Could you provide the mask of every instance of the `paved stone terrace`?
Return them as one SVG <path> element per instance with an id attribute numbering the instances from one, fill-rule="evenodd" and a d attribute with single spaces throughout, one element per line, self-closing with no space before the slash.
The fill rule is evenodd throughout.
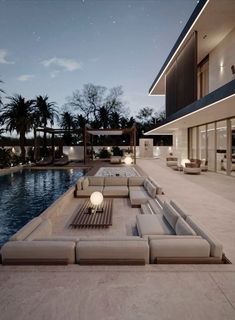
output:
<path id="1" fill-rule="evenodd" d="M 81 266 L 75 265 L 63 267 L 31 266 L 26 267 L 0 266 L 0 319 L 6 320 L 51 319 L 87 320 L 94 319 L 111 320 L 128 319 L 155 319 L 179 319 L 208 320 L 235 319 L 235 201 L 234 193 L 235 189 L 235 179 L 228 177 L 211 173 L 206 173 L 199 176 L 189 176 L 166 167 L 164 162 L 160 160 L 138 160 L 137 164 L 145 173 L 154 177 L 163 186 L 165 193 L 165 198 L 176 200 L 200 219 L 224 244 L 226 254 L 234 263 L 229 265 L 151 265 L 134 267 L 122 266 Z"/>

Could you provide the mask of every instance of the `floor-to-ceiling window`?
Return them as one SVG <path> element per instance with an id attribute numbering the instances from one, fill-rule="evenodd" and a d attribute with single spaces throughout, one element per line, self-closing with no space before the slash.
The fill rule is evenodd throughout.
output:
<path id="1" fill-rule="evenodd" d="M 228 163 L 227 158 L 227 124 L 225 119 L 224 121 L 220 121 L 216 123 L 216 166 L 217 172 L 222 173 L 227 173 L 227 167 Z"/>
<path id="2" fill-rule="evenodd" d="M 207 157 L 208 165 L 208 170 L 213 171 L 217 170 L 216 169 L 216 160 L 215 162 L 216 156 L 216 146 L 215 123 L 211 123 L 207 125 L 207 151 L 208 159 Z"/>
<path id="3" fill-rule="evenodd" d="M 189 158 L 198 158 L 202 160 L 206 160 L 208 164 L 208 171 L 215 171 L 222 174 L 226 174 L 230 175 L 235 176 L 235 118 L 231 118 L 233 119 L 229 119 L 206 124 L 200 126 L 189 128 Z"/>
<path id="4" fill-rule="evenodd" d="M 231 175 L 234 176 L 235 176 L 235 118 L 234 118 L 232 119 L 231 120 L 231 161 L 232 159 L 231 168 Z"/>

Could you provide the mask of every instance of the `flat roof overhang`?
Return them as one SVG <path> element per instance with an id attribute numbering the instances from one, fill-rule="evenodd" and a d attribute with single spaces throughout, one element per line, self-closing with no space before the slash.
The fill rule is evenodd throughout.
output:
<path id="1" fill-rule="evenodd" d="M 197 31 L 198 37 L 198 63 L 206 57 L 232 30 L 235 26 L 235 0 L 201 0 L 196 7 L 171 51 L 149 90 L 149 95 L 165 95 L 165 76 L 182 50 L 194 31 Z"/>
<path id="2" fill-rule="evenodd" d="M 187 128 L 225 119 L 235 117 L 235 80 L 231 81 L 222 87 L 212 92 L 201 99 L 196 101 L 175 113 L 169 117 L 158 127 L 145 133 L 145 135 L 150 135 L 171 133 L 173 134 L 175 130 L 182 128 Z"/>

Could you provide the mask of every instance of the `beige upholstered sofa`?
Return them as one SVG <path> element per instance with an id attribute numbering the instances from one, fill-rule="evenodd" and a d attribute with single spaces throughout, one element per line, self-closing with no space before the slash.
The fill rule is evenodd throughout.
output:
<path id="1" fill-rule="evenodd" d="M 162 194 L 162 188 L 152 179 L 140 176 L 136 177 L 105 177 L 87 176 L 79 179 L 76 184 L 74 194 L 75 197 L 88 197 L 95 191 L 100 191 L 106 197 L 130 197 L 131 205 L 140 207 L 141 203 L 146 203 L 150 196 L 154 198 L 157 194 Z"/>
<path id="2" fill-rule="evenodd" d="M 223 248 L 221 243 L 194 217 L 187 214 L 174 202 L 169 203 L 164 202 L 163 208 L 156 209 L 154 206 L 147 207 L 147 205 L 142 205 L 142 211 L 145 214 L 137 214 L 137 226 L 139 234 L 141 237 L 148 239 L 150 248 L 150 263 L 222 263 Z"/>
<path id="3" fill-rule="evenodd" d="M 120 156 L 111 156 L 110 159 L 110 163 L 113 164 L 121 164 L 122 160 L 122 157 Z"/>
<path id="4" fill-rule="evenodd" d="M 142 204 L 141 208 L 142 214 L 138 214 L 136 218 L 139 236 L 99 237 L 95 237 L 57 236 L 52 234 L 52 222 L 44 215 L 32 220 L 14 235 L 11 238 L 1 249 L 2 264 L 71 264 L 75 263 L 82 264 L 135 264 L 158 263 L 222 263 L 223 259 L 223 248 L 220 242 L 194 217 L 189 215 L 174 201 L 164 203 L 163 208 L 159 207 L 155 200 L 151 199 L 146 204 Z"/>
<path id="5" fill-rule="evenodd" d="M 1 250 L 2 264 L 68 264 L 75 263 L 75 251 L 76 241 L 75 237 L 51 237 L 52 231 L 52 224 L 50 219 L 44 219 L 40 217 L 37 217 L 28 222 L 28 223 L 9 239 L 11 240 L 2 246 Z"/>
<path id="6" fill-rule="evenodd" d="M 144 264 L 149 263 L 149 250 L 148 241 L 139 237 L 130 236 L 114 237 L 110 237 L 82 238 L 74 236 L 52 236 L 52 222 L 48 219 L 43 219 L 39 217 L 32 220 L 14 235 L 11 237 L 10 241 L 3 245 L 1 249 L 2 264 L 72 264 L 76 263 L 83 264 Z"/>
<path id="7" fill-rule="evenodd" d="M 173 168 L 177 167 L 178 163 L 178 158 L 173 156 L 168 156 L 166 159 L 166 165 L 169 167 L 175 167 Z"/>
<path id="8" fill-rule="evenodd" d="M 183 168 L 183 172 L 187 174 L 200 174 L 202 170 L 201 165 L 202 161 L 198 159 L 190 159 L 190 162 L 189 163 L 185 163 L 185 166 Z"/>

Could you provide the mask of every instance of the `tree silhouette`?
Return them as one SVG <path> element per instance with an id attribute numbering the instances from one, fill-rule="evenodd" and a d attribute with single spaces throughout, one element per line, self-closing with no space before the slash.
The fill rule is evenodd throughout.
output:
<path id="1" fill-rule="evenodd" d="M 2 107 L 0 117 L 0 123 L 5 126 L 6 131 L 11 132 L 15 130 L 20 136 L 19 140 L 21 151 L 21 156 L 23 161 L 25 161 L 25 140 L 26 140 L 25 136 L 27 132 L 29 132 L 33 125 L 33 108 L 34 100 L 27 100 L 20 95 L 14 95 L 16 96 L 6 98 L 10 101 Z"/>

